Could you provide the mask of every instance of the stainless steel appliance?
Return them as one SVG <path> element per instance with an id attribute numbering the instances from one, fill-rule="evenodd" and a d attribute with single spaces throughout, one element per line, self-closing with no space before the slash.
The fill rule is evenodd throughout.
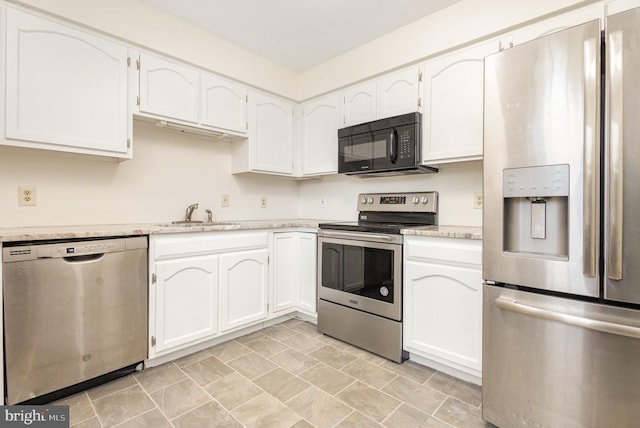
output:
<path id="1" fill-rule="evenodd" d="M 3 250 L 3 280 L 6 394 L 7 404 L 21 403 L 88 380 L 139 363 L 147 357 L 147 237 L 130 237 L 126 238 L 49 243 L 35 242 L 5 246 Z"/>
<path id="2" fill-rule="evenodd" d="M 438 196 L 437 192 L 374 194 L 360 194 L 358 198 L 359 221 L 355 222 L 323 223 L 319 225 L 318 248 L 318 331 L 355 345 L 399 363 L 406 359 L 402 346 L 402 228 L 437 224 L 437 212 Z"/>
<path id="3" fill-rule="evenodd" d="M 599 20 L 563 30 L 485 58 L 485 139 L 484 162 L 483 272 L 485 278 L 483 316 L 483 418 L 497 426 L 636 427 L 640 418 L 640 270 L 637 255 L 640 248 L 640 193 L 634 188 L 640 178 L 637 162 L 640 150 L 640 8 L 607 17 L 605 33 Z"/>
<path id="4" fill-rule="evenodd" d="M 415 112 L 338 129 L 339 150 L 338 157 L 338 171 L 345 174 L 365 177 L 438 172 L 436 168 L 422 165 L 421 160 L 421 113 Z"/>

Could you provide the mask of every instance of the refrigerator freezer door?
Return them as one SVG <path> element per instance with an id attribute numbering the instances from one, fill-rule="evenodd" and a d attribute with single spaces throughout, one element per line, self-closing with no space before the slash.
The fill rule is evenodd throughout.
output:
<path id="1" fill-rule="evenodd" d="M 501 427 L 636 427 L 640 418 L 640 364 L 640 311 L 605 306 L 484 285 L 483 294 L 483 419 Z"/>
<path id="2" fill-rule="evenodd" d="M 599 205 L 600 59 L 600 20 L 588 23 L 542 37 L 485 58 L 484 210 L 483 223 L 483 277 L 494 281 L 587 296 L 597 296 L 599 292 L 597 279 Z M 556 182 L 567 191 L 558 193 L 554 191 Z M 561 178 L 555 177 L 553 171 L 564 171 Z M 511 176 L 519 177 L 512 184 L 509 180 Z M 550 170 L 548 174 L 532 173 Z M 546 212 L 542 218 L 542 206 Z"/>
<path id="3" fill-rule="evenodd" d="M 637 261 L 640 253 L 640 223 L 637 216 L 640 211 L 640 193 L 637 188 L 639 175 L 638 162 L 640 158 L 640 104 L 638 103 L 640 91 L 640 8 L 607 17 L 607 66 L 606 70 L 608 87 L 607 157 L 605 231 L 605 298 L 625 302 L 640 303 L 640 265 Z"/>

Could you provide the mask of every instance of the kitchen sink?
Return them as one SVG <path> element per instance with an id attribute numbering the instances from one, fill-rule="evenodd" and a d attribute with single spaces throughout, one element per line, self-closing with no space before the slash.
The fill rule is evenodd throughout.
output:
<path id="1" fill-rule="evenodd" d="M 214 226 L 223 225 L 232 225 L 236 224 L 235 222 L 215 221 L 211 222 L 197 221 L 187 221 L 181 220 L 183 221 L 174 221 L 167 223 L 160 223 L 156 226 L 165 227 L 185 227 L 183 228 L 196 227 Z"/>

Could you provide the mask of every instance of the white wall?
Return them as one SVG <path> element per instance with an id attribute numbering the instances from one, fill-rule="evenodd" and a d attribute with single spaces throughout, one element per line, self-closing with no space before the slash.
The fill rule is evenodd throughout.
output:
<path id="1" fill-rule="evenodd" d="M 9 148 L 0 148 L 0 226 L 158 222 L 164 222 L 183 218 L 186 206 L 192 203 L 200 203 L 200 209 L 194 213 L 194 218 L 204 218 L 206 208 L 213 209 L 216 219 L 267 219 L 296 217 L 298 206 L 298 184 L 294 181 L 277 177 L 248 175 L 231 175 L 231 143 L 213 141 L 159 129 L 149 124 L 136 122 L 134 126 L 134 159 L 119 163 L 44 151 Z M 18 206 L 17 185 L 35 185 L 37 189 L 37 206 Z M 220 208 L 220 193 L 230 194 L 230 207 Z M 261 195 L 268 197 L 268 208 L 258 208 Z"/>
<path id="2" fill-rule="evenodd" d="M 482 162 L 476 161 L 441 165 L 439 173 L 408 176 L 369 178 L 365 179 L 347 176 L 328 176 L 321 179 L 308 181 L 300 183 L 300 213 L 301 217 L 343 220 L 355 220 L 357 216 L 357 194 L 366 192 L 439 191 L 439 225 L 450 225 L 482 226 L 482 210 L 473 209 L 473 193 L 482 191 Z M 326 198 L 326 208 L 321 208 L 321 198 Z"/>
<path id="3" fill-rule="evenodd" d="M 598 0 L 463 0 L 449 7 L 407 25 L 399 29 L 299 74 L 299 100 L 305 100 L 408 64 L 420 62 L 451 49 L 524 24 L 561 10 L 589 4 Z"/>

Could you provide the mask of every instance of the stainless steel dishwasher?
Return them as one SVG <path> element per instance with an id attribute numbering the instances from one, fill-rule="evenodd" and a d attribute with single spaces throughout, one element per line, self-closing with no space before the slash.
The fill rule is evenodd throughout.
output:
<path id="1" fill-rule="evenodd" d="M 147 355 L 147 237 L 142 237 L 119 238 L 65 242 L 35 242 L 3 247 L 3 289 L 6 383 L 7 404 L 23 403 L 51 393 L 141 363 Z"/>

